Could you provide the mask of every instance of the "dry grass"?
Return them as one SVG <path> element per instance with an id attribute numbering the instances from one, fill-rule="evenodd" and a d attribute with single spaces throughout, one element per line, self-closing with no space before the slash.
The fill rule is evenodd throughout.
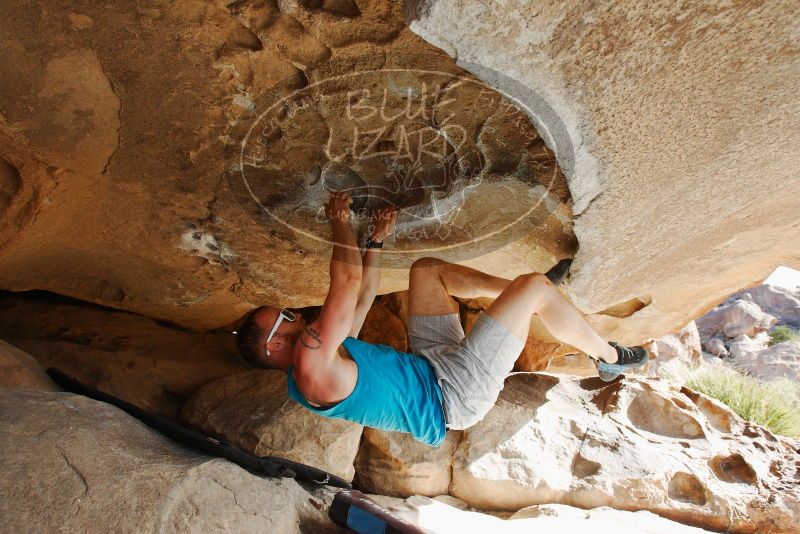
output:
<path id="1" fill-rule="evenodd" d="M 727 365 L 713 365 L 705 364 L 697 367 L 687 367 L 677 370 L 673 369 L 666 377 L 677 381 L 696 391 L 718 400 L 728 406 L 742 418 L 765 427 L 776 434 L 800 439 L 800 383 L 786 379 L 778 379 L 766 381 L 745 374 Z"/>
<path id="2" fill-rule="evenodd" d="M 770 346 L 787 341 L 800 342 L 800 334 L 787 326 L 783 325 L 775 327 L 769 334 L 770 340 L 769 344 Z"/>

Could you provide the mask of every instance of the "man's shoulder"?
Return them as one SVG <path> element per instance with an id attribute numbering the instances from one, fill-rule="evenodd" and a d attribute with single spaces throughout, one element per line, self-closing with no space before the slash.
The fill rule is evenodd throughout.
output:
<path id="1" fill-rule="evenodd" d="M 348 357 L 341 357 L 337 355 L 334 359 L 321 362 L 315 362 L 311 360 L 305 360 L 300 363 L 290 367 L 291 378 L 295 383 L 297 388 L 303 396 L 316 402 L 326 404 L 340 401 L 348 396 L 354 390 L 357 380 L 357 369 L 352 359 Z M 342 350 L 341 345 L 336 351 Z"/>

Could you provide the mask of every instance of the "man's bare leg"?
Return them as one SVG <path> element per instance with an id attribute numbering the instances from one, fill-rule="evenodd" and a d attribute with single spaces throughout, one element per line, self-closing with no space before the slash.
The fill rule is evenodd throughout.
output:
<path id="1" fill-rule="evenodd" d="M 451 297 L 468 298 L 486 297 L 496 298 L 511 284 L 511 280 L 493 276 L 468 267 L 450 263 L 434 258 L 426 257 L 415 261 L 411 268 L 410 281 L 409 313 L 415 315 L 437 315 L 455 313 L 459 310 L 457 304 Z"/>
<path id="2" fill-rule="evenodd" d="M 533 313 L 538 315 L 543 325 L 555 338 L 576 348 L 597 359 L 601 359 L 609 363 L 617 362 L 617 352 L 612 346 L 595 332 L 578 309 L 565 297 L 557 289 L 542 273 L 532 273 L 516 277 L 485 312 L 510 330 L 521 340 L 526 341 Z"/>
<path id="3" fill-rule="evenodd" d="M 505 326 L 524 342 L 527 338 L 533 313 L 537 314 L 545 327 L 556 339 L 612 364 L 617 360 L 616 350 L 598 335 L 586 321 L 580 311 L 556 289 L 554 285 L 543 274 L 535 273 L 520 276 L 513 281 L 484 273 L 478 270 L 432 258 L 422 258 L 414 263 L 411 272 L 411 297 L 409 301 L 409 313 L 417 315 L 432 315 L 456 313 L 458 309 L 450 296 L 465 298 L 488 297 L 496 299 L 486 313 Z"/>

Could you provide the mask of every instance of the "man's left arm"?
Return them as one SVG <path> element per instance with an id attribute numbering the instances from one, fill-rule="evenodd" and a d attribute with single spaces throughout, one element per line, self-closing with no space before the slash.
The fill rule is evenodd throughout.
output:
<path id="1" fill-rule="evenodd" d="M 361 284 L 355 310 L 353 323 L 350 336 L 357 337 L 364 323 L 367 314 L 373 303 L 379 287 L 380 279 L 381 248 L 366 248 L 362 257 L 362 271 Z M 372 218 L 370 238 L 373 242 L 381 242 L 392 233 L 397 217 L 397 208 L 384 208 L 376 211 Z"/>

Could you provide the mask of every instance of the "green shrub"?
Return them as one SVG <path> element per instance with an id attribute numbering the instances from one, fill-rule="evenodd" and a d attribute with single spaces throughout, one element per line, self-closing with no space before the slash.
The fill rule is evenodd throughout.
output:
<path id="1" fill-rule="evenodd" d="M 771 331 L 769 333 L 770 340 L 769 344 L 770 346 L 787 341 L 791 341 L 800 342 L 800 334 L 787 326 L 782 325 L 776 327 Z"/>
<path id="2" fill-rule="evenodd" d="M 800 439 L 800 384 L 787 379 L 780 379 L 765 381 L 746 375 L 726 365 L 704 365 L 693 369 L 687 368 L 682 372 L 668 377 L 684 383 L 689 388 L 718 400 L 728 406 L 742 418 L 765 427 L 773 433 Z"/>

